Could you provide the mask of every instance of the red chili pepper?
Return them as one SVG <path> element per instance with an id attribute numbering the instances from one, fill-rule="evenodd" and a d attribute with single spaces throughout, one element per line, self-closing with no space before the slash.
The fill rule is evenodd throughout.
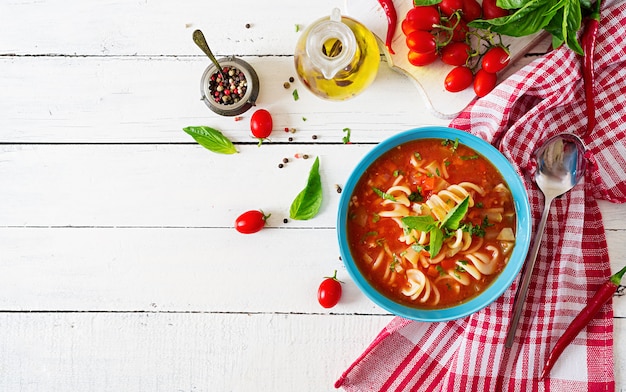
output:
<path id="1" fill-rule="evenodd" d="M 581 39 L 583 48 L 583 77 L 587 112 L 586 113 L 588 121 L 586 130 L 582 136 L 590 134 L 596 124 L 595 107 L 595 79 L 594 58 L 596 38 L 600 20 L 600 8 L 601 0 L 597 0 L 595 4 L 595 8 L 587 21 L 583 35 Z"/>
<path id="2" fill-rule="evenodd" d="M 397 15 L 395 7 L 392 0 L 379 0 L 379 3 L 385 12 L 388 22 L 388 27 L 385 45 L 391 54 L 395 54 L 391 46 L 393 37 L 395 33 L 397 21 Z"/>
<path id="3" fill-rule="evenodd" d="M 626 271 L 626 266 L 613 275 L 601 286 L 588 303 L 574 319 L 560 338 L 559 338 L 546 361 L 545 365 L 540 378 L 541 379 L 548 375 L 550 371 L 563 351 L 586 325 L 587 325 L 600 309 L 615 293 L 620 284 L 622 278 Z"/>

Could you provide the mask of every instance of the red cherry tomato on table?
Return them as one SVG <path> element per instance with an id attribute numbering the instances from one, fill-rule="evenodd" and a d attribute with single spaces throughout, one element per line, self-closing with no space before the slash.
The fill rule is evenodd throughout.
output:
<path id="1" fill-rule="evenodd" d="M 507 16 L 509 15 L 509 11 L 498 6 L 496 3 L 497 0 L 483 0 L 482 4 L 482 8 L 484 19 L 492 19 Z"/>
<path id="2" fill-rule="evenodd" d="M 446 77 L 444 81 L 444 86 L 447 91 L 454 92 L 459 92 L 465 89 L 471 85 L 473 80 L 473 74 L 471 70 L 467 67 L 463 66 L 458 66 L 451 70 Z"/>
<path id="3" fill-rule="evenodd" d="M 475 0 L 463 0 L 462 15 L 462 19 L 468 23 L 472 21 L 481 17 L 483 11 L 481 5 Z"/>
<path id="4" fill-rule="evenodd" d="M 258 138 L 260 142 L 271 134 L 273 127 L 273 122 L 271 114 L 267 110 L 263 109 L 258 109 L 252 114 L 250 121 L 250 128 L 252 133 L 254 137 Z"/>
<path id="5" fill-rule="evenodd" d="M 442 62 L 449 65 L 458 66 L 465 65 L 467 62 L 470 56 L 471 49 L 470 45 L 464 42 L 452 42 L 444 47 L 441 52 Z"/>
<path id="6" fill-rule="evenodd" d="M 510 55 L 507 49 L 501 46 L 494 46 L 488 50 L 485 54 L 482 59 L 481 68 L 490 73 L 496 73 L 500 71 L 506 67 L 509 63 L 510 59 Z"/>
<path id="7" fill-rule="evenodd" d="M 483 69 L 479 69 L 474 78 L 474 83 L 473 87 L 475 92 L 478 97 L 483 97 L 485 96 L 494 89 L 497 83 L 497 75 L 486 71 Z"/>
<path id="8" fill-rule="evenodd" d="M 331 308 L 335 306 L 339 301 L 342 295 L 342 291 L 341 282 L 336 278 L 337 272 L 335 269 L 333 277 L 326 277 L 321 283 L 318 289 L 318 301 L 322 307 L 327 308 Z"/>
<path id="9" fill-rule="evenodd" d="M 429 31 L 433 29 L 433 24 L 440 24 L 440 15 L 438 9 L 434 6 L 417 6 L 410 9 L 407 13 L 405 18 L 406 26 L 403 27 L 403 31 L 407 36 L 411 31 L 418 30 Z M 408 32 L 404 29 L 410 30 Z"/>
<path id="10" fill-rule="evenodd" d="M 415 66 L 424 66 L 433 63 L 438 57 L 437 52 L 433 51 L 425 53 L 421 53 L 410 50 L 407 55 L 409 63 Z"/>
<path id="11" fill-rule="evenodd" d="M 450 16 L 456 11 L 458 10 L 462 10 L 463 4 L 463 0 L 442 0 L 439 4 L 439 8 L 442 14 L 449 17 Z"/>
<path id="12" fill-rule="evenodd" d="M 239 232 L 245 234 L 250 234 L 255 233 L 261 230 L 265 225 L 267 220 L 271 214 L 266 215 L 260 210 L 251 210 L 246 212 L 245 212 L 238 217 L 235 222 L 235 229 Z"/>
<path id="13" fill-rule="evenodd" d="M 437 46 L 435 37 L 429 32 L 420 30 L 417 30 L 410 33 L 406 38 L 406 43 L 408 48 L 413 51 L 420 53 L 426 53 L 431 52 L 436 50 Z"/>

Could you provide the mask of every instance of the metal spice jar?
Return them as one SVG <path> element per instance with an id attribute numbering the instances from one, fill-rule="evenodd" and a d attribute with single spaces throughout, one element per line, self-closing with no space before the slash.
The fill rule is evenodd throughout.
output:
<path id="1" fill-rule="evenodd" d="M 202 99 L 209 108 L 214 112 L 220 115 L 227 116 L 236 116 L 245 112 L 254 105 L 259 92 L 259 80 L 256 73 L 250 64 L 238 58 L 232 56 L 230 57 L 217 59 L 224 72 L 220 73 L 216 66 L 212 64 L 207 67 L 201 79 L 201 89 Z"/>

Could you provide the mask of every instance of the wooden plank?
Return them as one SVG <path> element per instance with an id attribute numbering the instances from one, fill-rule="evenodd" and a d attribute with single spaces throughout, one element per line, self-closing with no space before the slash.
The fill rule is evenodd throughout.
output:
<path id="1" fill-rule="evenodd" d="M 191 142 L 191 138 L 182 132 L 183 127 L 193 125 L 207 125 L 227 132 L 234 141 L 255 143 L 249 131 L 250 110 L 240 120 L 216 115 L 200 100 L 200 79 L 209 60 L 204 58 L 181 58 L 159 57 L 136 58 L 98 57 L 0 57 L 0 86 L 0 107 L 4 108 L 0 121 L 0 142 L 15 143 L 84 143 Z M 435 118 L 418 102 L 417 91 L 400 75 L 383 66 L 372 87 L 353 99 L 343 102 L 332 102 L 315 97 L 296 80 L 288 90 L 282 84 L 295 75 L 292 57 L 267 57 L 244 57 L 258 72 L 261 84 L 257 107 L 268 109 L 273 115 L 275 131 L 270 139 L 274 142 L 287 142 L 291 136 L 295 142 L 310 143 L 312 135 L 317 135 L 316 143 L 341 143 L 346 127 L 351 128 L 352 141 L 374 143 L 399 131 L 426 124 L 447 125 L 449 121 Z M 283 132 L 286 127 L 298 130 L 295 134 Z M 299 100 L 295 101 L 292 95 L 294 89 L 298 90 Z"/>
<path id="2" fill-rule="evenodd" d="M 0 390 L 7 391 L 198 391 L 331 391 L 335 381 L 391 318 L 387 316 L 346 316 L 278 314 L 136 313 L 0 313 L 0 325 L 5 332 L 0 336 L 0 367 L 3 375 L 0 379 Z"/>
<path id="3" fill-rule="evenodd" d="M 351 280 L 339 258 L 335 229 L 266 229 L 254 235 L 244 236 L 229 228 L 0 228 L 0 310 L 23 311 L 139 311 L 284 312 L 363 314 L 387 314 L 363 295 Z M 343 301 L 330 311 L 320 307 L 316 300 L 317 287 L 323 277 L 333 273 L 337 269 L 339 278 L 344 282 Z M 610 231 L 608 236 L 612 256 L 626 252 L 626 232 Z M 622 297 L 614 300 L 615 317 L 626 317 L 626 298 Z M 612 269 L 616 271 L 624 265 L 621 257 L 612 257 Z M 246 246 L 236 246 L 244 241 Z M 224 248 L 224 243 L 234 244 Z"/>
<path id="4" fill-rule="evenodd" d="M 335 1 L 327 0 L 298 4 L 297 8 L 288 0 L 275 0 L 270 3 L 251 0 L 240 0 L 225 16 L 222 9 L 216 9 L 216 3 L 199 0 L 187 0 L 183 2 L 173 2 L 165 0 L 128 2 L 123 0 L 88 2 L 77 0 L 45 0 L 3 2 L 0 9 L 0 19 L 5 33 L 0 38 L 1 53 L 24 55 L 118 56 L 164 56 L 183 55 L 204 56 L 191 40 L 192 31 L 197 28 L 203 30 L 214 53 L 219 56 L 235 54 L 254 55 L 292 55 L 299 34 L 296 30 L 297 23 L 303 27 L 318 18 L 328 15 L 333 7 L 342 6 Z"/>
<path id="5" fill-rule="evenodd" d="M 371 149 L 371 145 L 271 144 L 257 147 L 256 143 L 239 146 L 239 154 L 231 155 L 215 154 L 197 145 L 0 145 L 0 182 L 4 184 L 0 189 L 0 226 L 117 226 L 232 227 L 235 218 L 246 209 L 261 209 L 274 215 L 269 221 L 271 227 L 334 227 L 339 196 L 334 184 L 343 184 L 359 159 Z M 294 198 L 304 186 L 314 157 L 319 157 L 323 185 L 324 199 L 320 213 L 315 219 L 308 221 L 293 221 L 286 225 L 282 223 Z M 277 166 L 286 156 L 291 161 L 281 169 Z M 295 158 L 295 154 L 310 155 L 309 159 Z"/>
<path id="6" fill-rule="evenodd" d="M 392 318 L 387 316 L 272 314 L 141 313 L 0 313 L 0 325 L 5 333 L 0 336 L 0 367 L 4 373 L 0 380 L 0 389 L 7 391 L 57 391 L 80 390 L 116 391 L 127 390 L 171 391 L 176 390 L 205 392 L 212 391 L 295 391 L 299 390 L 332 391 L 334 382 Z M 620 342 L 626 339 L 626 320 L 615 319 L 615 358 L 625 358 L 626 348 Z M 626 388 L 626 362 L 615 361 L 616 392 Z"/>

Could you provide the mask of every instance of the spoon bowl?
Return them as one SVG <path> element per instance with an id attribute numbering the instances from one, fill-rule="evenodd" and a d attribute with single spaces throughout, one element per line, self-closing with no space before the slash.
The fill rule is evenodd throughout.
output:
<path id="1" fill-rule="evenodd" d="M 508 349 L 512 346 L 518 324 L 528 292 L 528 288 L 552 202 L 557 197 L 571 190 L 581 179 L 584 175 L 586 167 L 585 152 L 585 145 L 577 135 L 567 133 L 555 135 L 536 150 L 534 157 L 537 167 L 534 176 L 534 181 L 545 197 L 544 208 L 531 251 L 529 252 L 528 261 L 523 270 L 519 286 L 515 296 L 513 315 L 510 323 L 505 345 Z"/>

